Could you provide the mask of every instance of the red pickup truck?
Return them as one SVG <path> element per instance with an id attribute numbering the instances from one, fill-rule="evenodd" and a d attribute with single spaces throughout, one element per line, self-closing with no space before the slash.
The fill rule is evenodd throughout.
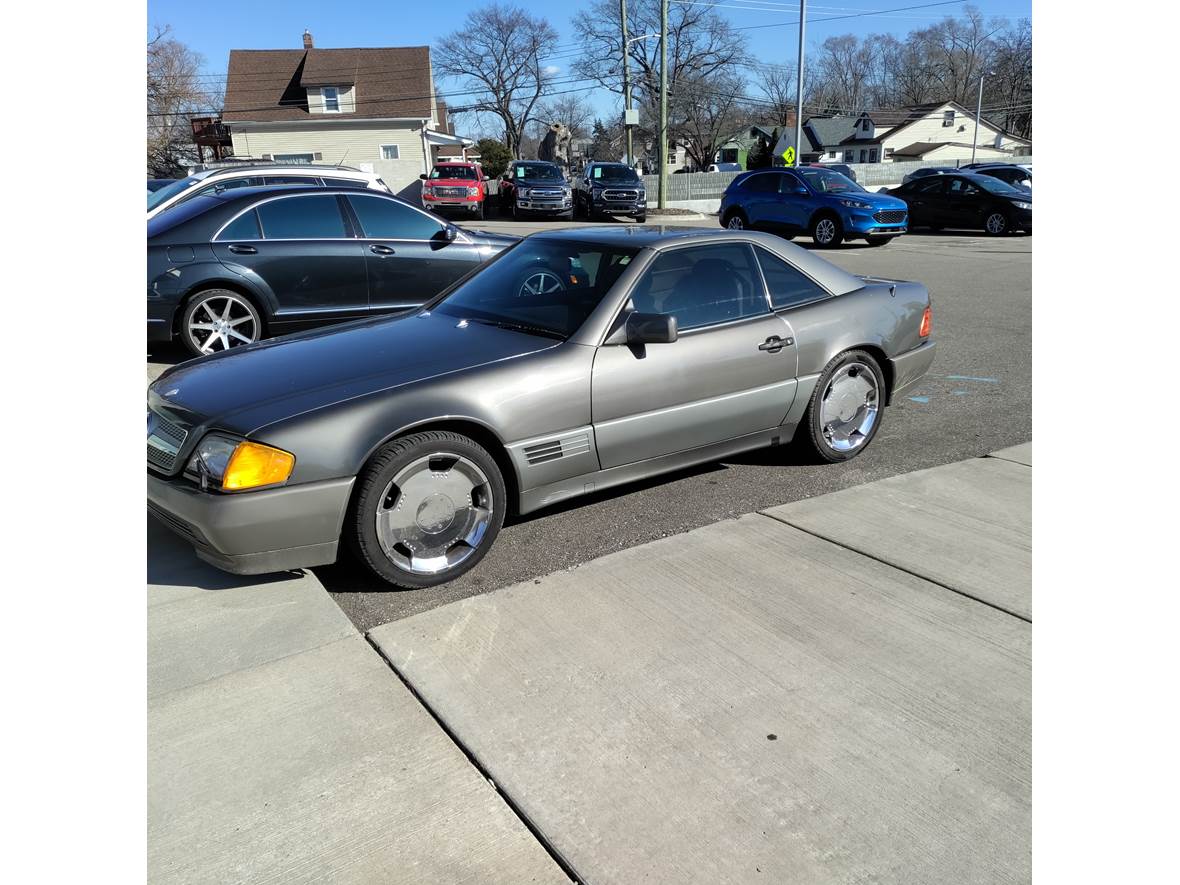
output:
<path id="1" fill-rule="evenodd" d="M 488 179 L 479 163 L 454 161 L 436 163 L 430 173 L 418 176 L 423 180 L 421 198 L 423 207 L 433 212 L 453 211 L 475 216 L 480 219 L 484 218 Z"/>

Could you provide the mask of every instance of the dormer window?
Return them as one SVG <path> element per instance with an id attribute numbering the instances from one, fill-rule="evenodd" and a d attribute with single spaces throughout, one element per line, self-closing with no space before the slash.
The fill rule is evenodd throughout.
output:
<path id="1" fill-rule="evenodd" d="M 340 112 L 339 101 L 338 88 L 334 86 L 324 86 L 321 90 L 325 112 Z"/>
<path id="2" fill-rule="evenodd" d="M 955 111 L 952 109 L 943 112 L 943 127 L 950 127 L 954 125 L 955 121 Z"/>
<path id="3" fill-rule="evenodd" d="M 869 118 L 864 118 L 861 122 L 861 128 L 864 133 L 869 133 L 871 124 Z"/>

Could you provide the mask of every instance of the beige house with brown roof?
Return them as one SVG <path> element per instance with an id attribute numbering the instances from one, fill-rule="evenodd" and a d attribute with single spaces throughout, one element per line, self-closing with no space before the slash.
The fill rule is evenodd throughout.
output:
<path id="1" fill-rule="evenodd" d="M 311 34 L 304 32 L 302 50 L 231 50 L 222 120 L 229 126 L 235 155 L 285 162 L 343 164 L 377 172 L 394 191 L 416 193 L 419 173 L 428 172 L 439 153 L 460 155 L 473 141 L 454 135 L 446 118 L 445 105 L 437 100 L 428 47 L 315 49 Z"/>

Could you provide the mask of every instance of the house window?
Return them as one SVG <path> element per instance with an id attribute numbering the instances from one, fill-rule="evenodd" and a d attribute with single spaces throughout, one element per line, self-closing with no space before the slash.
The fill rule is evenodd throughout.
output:
<path id="1" fill-rule="evenodd" d="M 837 151 L 829 151 L 827 156 L 831 159 L 833 159 L 837 158 Z"/>
<path id="2" fill-rule="evenodd" d="M 955 119 L 955 111 L 952 109 L 943 112 L 943 127 L 950 127 L 954 125 Z"/>
<path id="3" fill-rule="evenodd" d="M 273 154 L 273 161 L 277 163 L 304 163 L 309 164 L 313 162 L 315 158 L 313 153 L 293 153 L 291 154 Z"/>
<path id="4" fill-rule="evenodd" d="M 337 87 L 331 86 L 324 86 L 321 91 L 325 112 L 339 112 L 339 99 Z"/>
<path id="5" fill-rule="evenodd" d="M 860 149 L 860 162 L 864 164 L 867 160 L 867 149 Z"/>
<path id="6" fill-rule="evenodd" d="M 851 150 L 846 150 L 844 153 L 844 162 L 849 163 L 854 162 L 854 152 Z"/>
<path id="7" fill-rule="evenodd" d="M 869 162 L 874 163 L 878 162 L 878 150 L 874 148 L 869 150 Z"/>
<path id="8" fill-rule="evenodd" d="M 381 158 L 384 160 L 396 160 L 400 159 L 400 153 L 399 146 L 395 144 L 384 144 L 380 146 L 381 154 Z"/>
<path id="9" fill-rule="evenodd" d="M 892 158 L 895 149 L 889 148 L 884 148 L 884 158 Z"/>
<path id="10" fill-rule="evenodd" d="M 868 133 L 870 130 L 870 121 L 867 117 L 861 121 L 861 127 L 863 132 Z"/>

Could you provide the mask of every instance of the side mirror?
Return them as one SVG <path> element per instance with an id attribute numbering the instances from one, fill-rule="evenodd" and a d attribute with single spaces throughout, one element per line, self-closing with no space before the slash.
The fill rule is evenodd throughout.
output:
<path id="1" fill-rule="evenodd" d="M 678 331 L 676 317 L 667 314 L 645 313 L 635 311 L 629 314 L 625 326 L 627 344 L 650 344 L 673 343 L 678 339 Z"/>
<path id="2" fill-rule="evenodd" d="M 421 180 L 427 180 L 428 176 L 426 173 L 422 173 L 417 177 Z"/>
<path id="3" fill-rule="evenodd" d="M 448 224 L 444 230 L 444 235 L 447 242 L 453 242 L 457 236 L 458 230 L 454 225 Z"/>

